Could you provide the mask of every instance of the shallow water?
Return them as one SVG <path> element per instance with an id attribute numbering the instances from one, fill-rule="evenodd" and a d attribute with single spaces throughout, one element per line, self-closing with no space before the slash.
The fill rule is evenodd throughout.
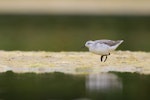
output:
<path id="1" fill-rule="evenodd" d="M 150 75 L 140 75 L 136 73 L 113 73 L 115 72 L 107 73 L 92 74 L 86 75 L 72 75 L 60 73 L 57 72 L 53 73 L 38 74 L 32 73 L 20 74 L 16 74 L 12 72 L 8 72 L 4 73 L 0 73 L 0 100 L 150 100 Z"/>

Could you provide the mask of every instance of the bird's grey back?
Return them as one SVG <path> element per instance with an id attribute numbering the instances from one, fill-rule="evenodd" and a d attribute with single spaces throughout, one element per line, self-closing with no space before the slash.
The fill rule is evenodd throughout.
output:
<path id="1" fill-rule="evenodd" d="M 102 39 L 104 40 L 97 40 L 95 41 L 96 43 L 105 44 L 109 46 L 114 46 L 124 41 L 122 40 L 117 40 L 117 41 Z"/>

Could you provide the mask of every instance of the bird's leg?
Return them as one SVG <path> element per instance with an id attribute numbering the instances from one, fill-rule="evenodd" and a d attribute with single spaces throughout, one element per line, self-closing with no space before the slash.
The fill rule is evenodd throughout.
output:
<path id="1" fill-rule="evenodd" d="M 111 54 L 110 53 L 107 55 L 105 55 L 106 57 L 104 61 L 104 63 L 107 59 L 107 56 Z"/>
<path id="2" fill-rule="evenodd" d="M 105 55 L 102 55 L 101 58 L 101 63 L 103 60 L 103 56 Z"/>
<path id="3" fill-rule="evenodd" d="M 101 58 L 101 63 L 103 61 L 103 57 L 106 56 L 105 61 L 104 59 L 104 63 L 107 59 L 107 56 L 111 54 L 110 53 L 107 55 L 102 55 Z"/>
<path id="4" fill-rule="evenodd" d="M 107 59 L 107 55 L 105 55 L 106 57 L 104 61 L 104 63 Z"/>

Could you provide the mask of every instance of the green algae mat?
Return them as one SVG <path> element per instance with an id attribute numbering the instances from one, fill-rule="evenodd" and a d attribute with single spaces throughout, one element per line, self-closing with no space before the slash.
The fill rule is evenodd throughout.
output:
<path id="1" fill-rule="evenodd" d="M 23 73 L 30 72 L 41 73 L 56 72 L 60 72 L 72 74 L 87 74 L 105 72 L 109 72 L 113 71 L 118 72 L 136 72 L 142 74 L 150 74 L 150 53 L 148 52 L 141 52 L 121 51 L 116 51 L 111 53 L 106 62 L 101 62 L 100 60 L 100 56 L 98 55 L 93 54 L 89 52 L 55 52 L 35 51 L 25 52 L 23 51 L 0 51 L 0 72 L 12 71 L 16 73 Z"/>

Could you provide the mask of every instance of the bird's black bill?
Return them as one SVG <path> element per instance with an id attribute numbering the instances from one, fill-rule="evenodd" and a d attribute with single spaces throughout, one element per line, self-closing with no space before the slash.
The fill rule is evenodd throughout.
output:
<path id="1" fill-rule="evenodd" d="M 81 49 L 85 48 L 84 44 L 81 48 Z"/>
<path id="2" fill-rule="evenodd" d="M 85 48 L 84 44 L 79 50 L 83 50 L 81 49 Z"/>

